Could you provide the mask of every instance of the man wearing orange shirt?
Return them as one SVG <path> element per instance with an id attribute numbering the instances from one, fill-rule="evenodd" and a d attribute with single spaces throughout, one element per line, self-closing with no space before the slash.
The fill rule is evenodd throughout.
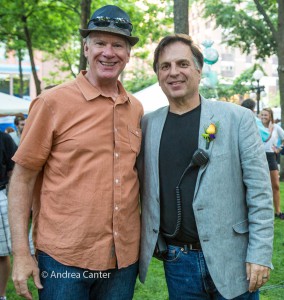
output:
<path id="1" fill-rule="evenodd" d="M 89 70 L 81 72 L 74 81 L 47 90 L 34 100 L 23 132 L 21 145 L 13 158 L 16 164 L 12 178 L 9 199 L 9 211 L 14 259 L 13 278 L 17 293 L 27 299 L 33 299 L 27 287 L 27 280 L 31 275 L 39 291 L 39 298 L 43 300 L 59 299 L 74 300 L 100 299 L 119 300 L 132 299 L 138 268 L 137 264 L 139 250 L 140 222 L 138 200 L 139 185 L 135 166 L 136 158 L 140 150 L 141 139 L 140 120 L 143 114 L 143 107 L 133 96 L 127 93 L 118 79 L 129 60 L 131 47 L 137 43 L 139 38 L 131 36 L 132 27 L 128 14 L 116 6 L 108 5 L 95 11 L 86 29 L 79 29 L 84 41 L 84 52 L 89 64 Z M 29 254 L 27 241 L 28 227 L 28 215 L 33 204 L 34 241 L 37 251 L 38 265 Z"/>

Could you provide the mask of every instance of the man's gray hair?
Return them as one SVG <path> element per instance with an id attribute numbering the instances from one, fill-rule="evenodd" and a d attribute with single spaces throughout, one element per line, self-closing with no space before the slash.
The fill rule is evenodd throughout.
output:
<path id="1" fill-rule="evenodd" d="M 83 38 L 83 42 L 87 44 L 88 46 L 90 43 L 90 35 L 89 35 L 85 38 Z M 131 46 L 128 40 L 127 39 L 123 39 L 126 41 L 127 49 L 130 51 L 131 50 Z"/>
<path id="2" fill-rule="evenodd" d="M 193 55 L 193 59 L 195 66 L 196 70 L 201 70 L 201 67 L 196 57 L 194 56 Z"/>

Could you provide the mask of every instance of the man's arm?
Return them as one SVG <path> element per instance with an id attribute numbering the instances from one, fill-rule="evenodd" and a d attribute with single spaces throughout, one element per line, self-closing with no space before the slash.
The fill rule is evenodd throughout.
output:
<path id="1" fill-rule="evenodd" d="M 247 278 L 249 281 L 249 292 L 255 291 L 269 280 L 272 256 L 273 240 L 273 229 L 274 219 L 271 184 L 270 177 L 264 149 L 258 134 L 255 121 L 249 116 L 247 112 L 244 112 L 239 129 L 239 138 L 240 142 L 239 146 L 243 173 L 243 180 L 246 187 L 246 202 L 248 210 L 249 230 L 249 243 L 247 252 L 246 263 Z"/>
<path id="2" fill-rule="evenodd" d="M 33 190 L 38 173 L 38 171 L 28 169 L 16 164 L 10 181 L 9 200 L 9 218 L 12 240 L 12 247 L 14 260 L 12 277 L 17 293 L 27 299 L 32 299 L 32 296 L 27 286 L 27 281 L 30 276 L 32 276 L 37 288 L 41 289 L 42 287 L 39 276 L 39 271 L 36 263 L 30 253 L 28 241 L 28 229 L 30 213 L 32 205 L 32 200 Z"/>

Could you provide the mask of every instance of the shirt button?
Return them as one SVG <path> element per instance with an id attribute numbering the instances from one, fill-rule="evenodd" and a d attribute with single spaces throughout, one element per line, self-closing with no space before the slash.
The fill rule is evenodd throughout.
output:
<path id="1" fill-rule="evenodd" d="M 115 206 L 115 210 L 118 210 L 118 206 Z"/>
<path id="2" fill-rule="evenodd" d="M 117 128 L 114 128 L 114 131 L 117 132 Z"/>
<path id="3" fill-rule="evenodd" d="M 118 184 L 119 183 L 119 179 L 115 179 L 115 183 Z"/>
<path id="4" fill-rule="evenodd" d="M 114 232 L 114 235 L 117 236 L 119 234 L 116 232 Z"/>
<path id="5" fill-rule="evenodd" d="M 115 153 L 115 157 L 118 158 L 119 156 L 119 154 L 117 153 Z"/>

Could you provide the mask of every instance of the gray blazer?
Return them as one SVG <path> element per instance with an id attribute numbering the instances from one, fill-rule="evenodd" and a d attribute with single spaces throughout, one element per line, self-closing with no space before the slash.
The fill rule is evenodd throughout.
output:
<path id="1" fill-rule="evenodd" d="M 213 102 L 202 98 L 199 137 L 199 147 L 205 150 L 209 155 L 209 161 L 207 165 L 200 168 L 197 179 L 193 202 L 193 208 L 200 240 L 206 261 L 212 278 L 219 292 L 226 298 L 230 299 L 248 291 L 248 285 L 245 262 L 254 263 L 272 268 L 273 232 L 274 218 L 270 177 L 266 157 L 253 114 L 250 110 L 233 104 L 221 102 Z M 168 107 L 163 107 L 154 112 L 145 115 L 142 120 L 143 139 L 141 153 L 138 160 L 138 168 L 141 186 L 142 223 L 139 278 L 144 282 L 157 239 L 160 223 L 159 156 L 159 148 L 162 131 L 168 111 Z M 202 135 L 211 122 L 215 123 L 219 120 L 219 129 L 215 139 L 211 143 L 206 151 L 206 143 Z"/>

